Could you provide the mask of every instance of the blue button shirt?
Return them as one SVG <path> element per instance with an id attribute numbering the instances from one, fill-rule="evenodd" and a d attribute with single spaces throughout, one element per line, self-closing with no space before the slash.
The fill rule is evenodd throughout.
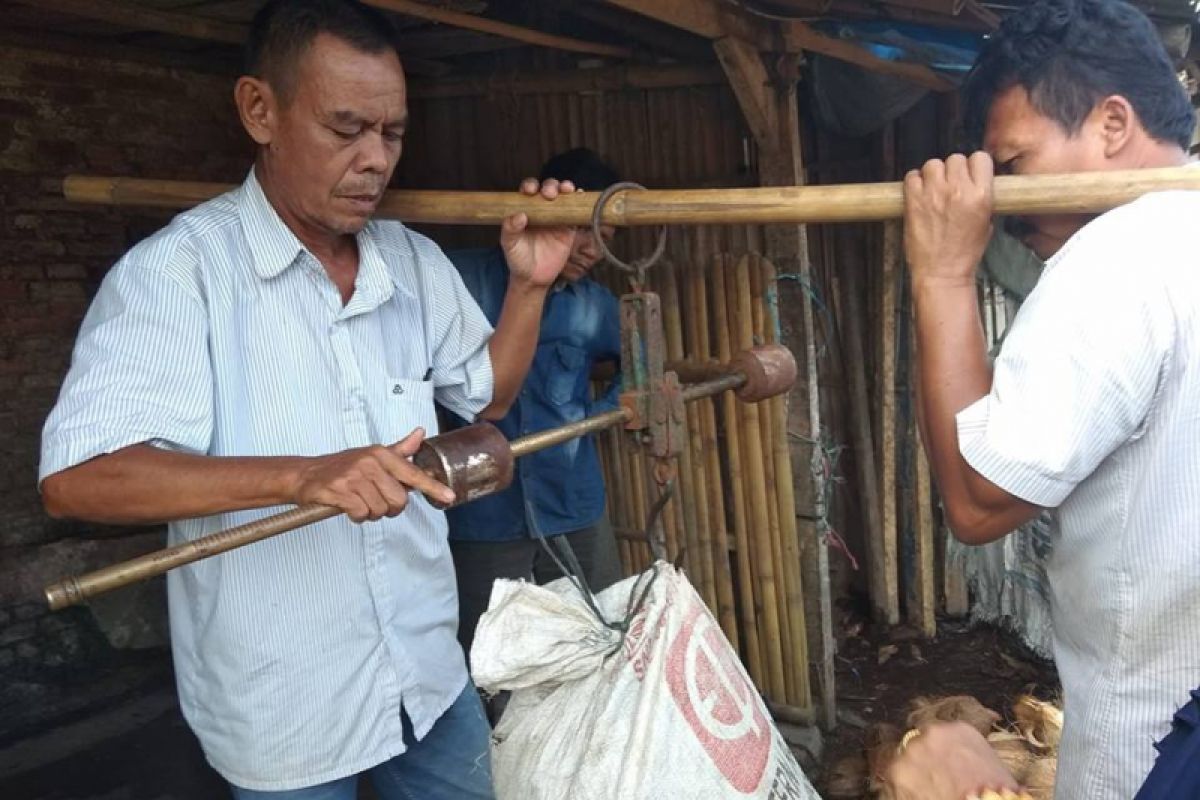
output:
<path id="1" fill-rule="evenodd" d="M 589 378 L 594 362 L 619 359 L 620 347 L 619 308 L 613 293 L 594 281 L 584 278 L 551 291 L 546 300 L 536 353 L 522 391 L 508 414 L 496 424 L 509 439 L 582 419 L 591 414 L 616 408 L 620 381 L 614 381 L 603 396 L 592 403 Z M 605 488 L 594 441 L 591 436 L 575 439 L 518 460 L 511 488 L 449 511 L 450 539 L 470 541 L 502 541 L 523 538 L 532 534 L 526 519 L 526 498 L 530 501 L 537 530 L 545 536 L 575 531 L 597 522 L 605 510 Z M 447 254 L 459 271 L 466 286 L 493 325 L 497 322 L 508 285 L 508 268 L 500 248 L 452 252 Z M 467 423 L 451 414 L 451 428 Z"/>

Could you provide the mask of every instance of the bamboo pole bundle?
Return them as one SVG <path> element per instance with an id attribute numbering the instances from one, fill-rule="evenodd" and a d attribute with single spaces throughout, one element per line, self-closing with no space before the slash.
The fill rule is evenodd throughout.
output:
<path id="1" fill-rule="evenodd" d="M 681 531 L 674 554 L 683 553 L 685 570 L 699 582 L 701 571 L 697 541 L 696 506 L 699 498 L 692 471 L 693 455 L 685 445 L 677 462 L 676 488 L 671 510 L 673 516 L 679 519 Z M 660 263 L 653 272 L 657 276 L 661 274 L 662 285 L 660 294 L 668 361 L 679 361 L 685 357 L 682 319 L 677 265 L 673 260 Z M 698 582 L 697 590 L 706 603 L 710 600 Z"/>
<path id="2" fill-rule="evenodd" d="M 622 433 L 615 429 L 604 432 L 608 442 L 606 447 L 614 478 L 614 482 L 608 484 L 609 490 L 609 501 L 613 522 L 626 530 L 639 530 L 631 512 L 632 490 L 629 478 L 627 464 L 622 447 Z M 627 575 L 637 572 L 637 556 L 633 542 L 622 540 L 625 570 Z"/>
<path id="3" fill-rule="evenodd" d="M 616 476 L 613 468 L 612 449 L 608 446 L 611 430 L 602 432 L 596 437 L 597 451 L 601 469 L 602 479 L 606 488 L 606 514 L 615 531 L 625 529 L 624 521 L 618 517 L 616 501 L 614 490 L 616 486 Z M 620 536 L 616 536 L 617 550 L 623 576 L 629 576 L 627 550 L 627 542 Z"/>
<path id="4" fill-rule="evenodd" d="M 778 508 L 775 502 L 778 494 L 774 460 L 770 456 L 773 449 L 773 422 L 767 402 L 755 403 L 758 420 L 758 426 L 763 455 L 762 469 L 768 536 L 776 581 L 776 600 L 778 608 L 784 675 L 785 695 L 784 702 L 795 705 L 796 687 L 792 662 L 795 652 L 795 644 L 792 640 L 791 609 L 787 603 L 786 566 Z M 753 253 L 745 257 L 748 261 L 750 305 L 753 343 L 758 344 L 765 342 L 765 290 L 762 280 L 762 257 Z"/>
<path id="5" fill-rule="evenodd" d="M 758 590 L 754 574 L 748 515 L 737 413 L 737 400 L 728 392 L 722 396 L 722 419 L 725 437 L 727 473 L 735 542 L 739 595 L 739 617 L 745 644 L 744 651 L 749 673 L 756 686 L 765 686 L 766 675 L 762 641 L 758 631 L 756 594 Z M 713 262 L 713 305 L 718 359 L 726 363 L 733 355 L 731 316 L 728 309 L 731 302 L 727 286 L 734 280 L 732 258 L 728 255 L 718 255 Z"/>
<path id="6" fill-rule="evenodd" d="M 812 700 L 808 666 L 809 658 L 804 590 L 802 578 L 800 544 L 798 536 L 797 514 L 787 422 L 787 401 L 785 396 L 777 396 L 767 401 L 774 434 L 769 441 L 776 474 L 776 500 L 783 544 L 783 557 L 785 600 L 788 607 L 791 630 L 792 653 L 791 664 L 796 693 L 790 704 L 804 708 L 811 708 Z M 777 343 L 780 337 L 776 269 L 771 261 L 764 258 L 761 262 L 765 313 L 764 338 L 766 343 Z"/>
<path id="7" fill-rule="evenodd" d="M 719 613 L 710 519 L 711 510 L 710 499 L 722 487 L 710 485 L 704 466 L 700 410 L 693 403 L 687 410 L 688 447 L 684 448 L 690 451 L 689 468 L 693 476 L 694 502 L 689 504 L 695 507 L 696 528 L 697 563 L 701 572 L 700 583 L 703 588 L 702 596 L 715 615 Z M 704 298 L 703 289 L 704 276 L 700 269 L 689 268 L 684 270 L 684 290 L 681 296 L 686 304 L 688 319 L 686 343 L 688 355 L 698 360 L 699 341 L 707 332 L 701 328 Z"/>
<path id="8" fill-rule="evenodd" d="M 771 541 L 765 468 L 758 408 L 756 404 L 741 404 L 741 431 L 744 447 L 744 479 L 750 518 L 758 585 L 761 589 L 762 603 L 761 638 L 765 645 L 767 680 L 765 688 L 772 699 L 779 700 L 787 696 L 783 665 L 783 631 L 780 618 L 779 590 Z M 731 308 L 732 320 L 738 333 L 738 350 L 753 346 L 753 324 L 749 256 L 744 256 L 737 261 L 731 288 L 734 302 Z"/>
<path id="9" fill-rule="evenodd" d="M 739 488 L 743 494 L 747 551 L 754 598 L 755 624 L 764 674 L 760 687 L 766 688 L 771 660 L 769 653 L 768 635 L 764 629 L 765 609 L 768 604 L 774 602 L 773 593 L 769 593 L 761 580 L 761 567 L 760 554 L 763 548 L 756 530 L 755 503 L 757 499 L 754 489 L 752 467 L 749 463 L 750 448 L 745 427 L 745 407 L 740 403 L 735 403 L 730 406 L 729 427 L 736 432 L 741 461 L 739 467 L 740 476 Z M 733 352 L 741 349 L 742 336 L 739 307 L 738 262 L 740 257 L 731 255 L 725 275 L 726 302 L 730 342 Z"/>
<path id="10" fill-rule="evenodd" d="M 626 455 L 632 467 L 633 480 L 634 512 L 638 530 L 644 531 L 650 509 L 657 497 L 645 460 L 635 447 L 631 446 L 627 438 L 624 443 L 626 447 Z M 640 568 L 644 570 L 650 566 L 653 560 L 653 555 L 646 545 L 639 548 L 641 552 L 641 563 Z"/>
<path id="11" fill-rule="evenodd" d="M 711 558 L 717 603 L 715 612 L 723 630 L 733 646 L 737 649 L 740 638 L 737 628 L 725 504 L 728 488 L 721 475 L 714 404 L 709 397 L 691 404 L 697 415 L 698 437 L 693 437 L 696 457 L 700 462 L 708 492 L 704 505 L 708 506 L 708 520 Z M 692 307 L 696 316 L 694 328 L 696 334 L 692 350 L 693 357 L 700 363 L 709 363 L 712 357 L 710 338 L 712 330 L 708 310 L 709 296 L 706 287 L 712 276 L 701 273 L 699 265 L 712 265 L 712 257 L 697 260 L 696 296 Z"/>
<path id="12" fill-rule="evenodd" d="M 623 433 L 618 433 L 616 440 L 616 452 L 622 475 L 622 494 L 624 498 L 623 505 L 629 529 L 639 534 L 644 533 L 644 521 L 639 504 L 639 498 L 641 491 L 635 460 L 630 451 L 627 438 Z M 633 542 L 631 548 L 631 572 L 639 572 L 645 568 L 644 544 Z"/>

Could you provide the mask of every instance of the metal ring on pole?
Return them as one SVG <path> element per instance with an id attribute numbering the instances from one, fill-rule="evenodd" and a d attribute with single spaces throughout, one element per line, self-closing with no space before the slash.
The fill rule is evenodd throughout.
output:
<path id="1" fill-rule="evenodd" d="M 660 226 L 657 243 L 653 252 L 648 258 L 629 264 L 616 257 L 608 247 L 600 231 L 602 223 L 603 210 L 608 201 L 618 192 L 630 189 L 645 190 L 644 186 L 634 182 L 618 182 L 608 187 L 601 193 L 594 206 L 591 221 L 592 234 L 605 259 L 610 263 L 622 270 L 637 275 L 640 284 L 644 275 L 645 270 L 652 266 L 661 258 L 665 251 L 667 234 L 667 225 Z"/>

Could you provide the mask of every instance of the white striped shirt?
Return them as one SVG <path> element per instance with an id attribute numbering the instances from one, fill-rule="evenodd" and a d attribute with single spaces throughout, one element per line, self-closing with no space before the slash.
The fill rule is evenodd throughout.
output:
<path id="1" fill-rule="evenodd" d="M 1056 659 L 1064 690 L 1066 727 L 1060 748 L 1057 799 L 1126 800 L 1134 796 L 1155 760 L 1154 743 L 1168 732 L 1172 715 L 1200 680 L 1200 258 L 1195 227 L 1200 221 L 1200 191 L 1153 194 L 1098 218 L 1081 230 L 1047 266 L 1042 278 L 1018 314 L 995 363 L 993 391 L 958 416 L 959 448 L 970 465 L 998 486 L 1034 504 L 1058 509 L 1048 566 Z"/>
<path id="2" fill-rule="evenodd" d="M 436 434 L 435 399 L 471 419 L 491 400 L 490 326 L 437 245 L 395 222 L 371 222 L 357 237 L 361 262 L 352 298 L 345 307 L 333 282 L 272 209 L 252 173 L 242 187 L 179 216 L 166 228 L 132 249 L 107 275 L 83 323 L 69 374 L 44 432 L 40 477 L 141 441 L 210 456 L 312 456 L 401 439 L 419 425 Z M 403 752 L 401 704 L 420 739 L 463 690 L 468 676 L 456 636 L 457 596 L 444 515 L 416 496 L 400 517 L 359 525 L 340 517 L 173 571 L 168 580 L 173 649 L 182 708 L 213 766 L 229 781 L 252 790 L 280 790 L 309 786 L 359 772 Z M 276 508 L 176 522 L 168 527 L 173 544 L 280 511 Z"/>

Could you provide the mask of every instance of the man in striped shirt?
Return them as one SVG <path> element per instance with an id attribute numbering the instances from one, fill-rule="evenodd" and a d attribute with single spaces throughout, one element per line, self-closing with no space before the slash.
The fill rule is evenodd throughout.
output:
<path id="1" fill-rule="evenodd" d="M 1057 799 L 1125 800 L 1134 796 L 1155 761 L 1154 742 L 1169 733 L 1173 714 L 1200 678 L 1200 283 L 1195 226 L 1200 217 L 1200 191 L 1155 194 L 1096 218 L 1074 215 L 1031 217 L 1018 225 L 1020 238 L 1049 263 L 1007 335 L 994 367 L 989 367 L 975 292 L 975 272 L 991 231 L 993 162 L 1003 172 L 1026 174 L 1184 166 L 1195 114 L 1150 21 L 1122 0 L 1041 0 L 1011 14 L 985 45 L 965 88 L 968 134 L 987 151 L 930 163 L 906 176 L 905 236 L 916 316 L 920 425 L 952 531 L 968 544 L 995 541 L 1048 507 L 1057 510 L 1047 574 L 1050 584 L 1055 656 L 1064 690 L 1065 726 L 1059 755 Z M 952 800 L 1013 783 L 977 732 L 959 728 L 934 730 L 913 740 L 891 774 L 897 797 Z"/>
<path id="2" fill-rule="evenodd" d="M 440 249 L 400 223 L 371 220 L 400 156 L 407 115 L 404 77 L 386 17 L 351 0 L 277 0 L 264 6 L 251 27 L 247 75 L 238 81 L 234 95 L 244 126 L 257 145 L 256 165 L 241 187 L 186 213 L 129 252 L 107 275 L 82 325 L 69 374 L 44 431 L 40 476 L 46 507 L 52 515 L 112 523 L 168 523 L 172 544 L 263 517 L 285 505 L 318 503 L 340 508 L 344 516 L 177 570 L 168 579 L 173 651 L 182 709 L 211 763 L 231 784 L 235 797 L 350 800 L 364 771 L 383 798 L 490 798 L 489 731 L 456 639 L 457 597 L 444 516 L 420 495 L 450 500 L 449 489 L 427 479 L 410 461 L 424 434 L 436 432 L 434 399 L 468 419 L 503 417 L 519 389 L 533 355 L 544 298 L 564 265 L 573 239 L 572 229 L 528 229 L 523 215 L 505 220 L 500 239 L 512 274 L 494 332 Z M 561 187 L 548 181 L 540 191 L 552 199 Z"/>

